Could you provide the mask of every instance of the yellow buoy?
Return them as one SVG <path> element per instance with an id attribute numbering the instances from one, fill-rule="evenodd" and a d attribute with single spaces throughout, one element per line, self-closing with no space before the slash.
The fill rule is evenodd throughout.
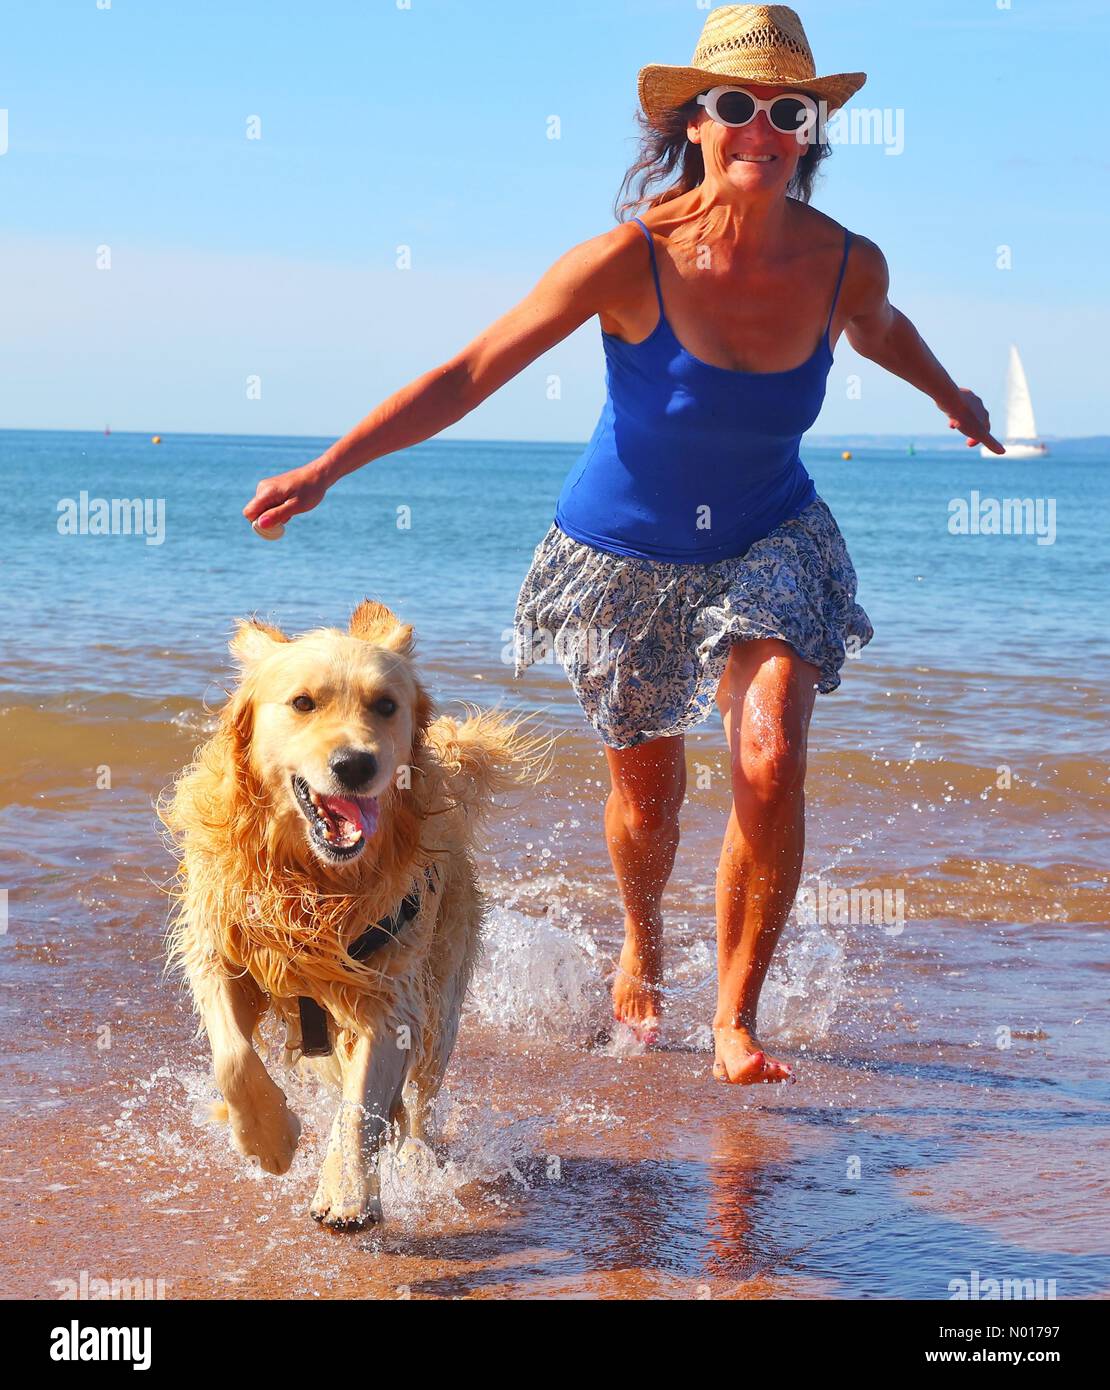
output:
<path id="1" fill-rule="evenodd" d="M 152 437 L 152 443 L 156 445 L 161 444 L 162 440 L 160 435 L 156 435 Z"/>
<path id="2" fill-rule="evenodd" d="M 843 451 L 841 456 L 843 460 L 852 460 L 852 455 L 851 451 L 846 450 Z"/>

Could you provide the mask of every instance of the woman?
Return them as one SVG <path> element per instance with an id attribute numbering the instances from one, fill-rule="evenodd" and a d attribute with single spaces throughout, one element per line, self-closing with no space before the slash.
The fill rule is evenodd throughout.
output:
<path id="1" fill-rule="evenodd" d="M 373 459 L 416 444 L 448 427 L 596 313 L 603 333 L 609 392 L 594 436 L 568 477 L 520 592 L 516 614 L 518 677 L 537 655 L 536 640 L 554 643 L 578 698 L 604 744 L 611 780 L 604 827 L 625 910 L 625 941 L 613 993 L 615 1016 L 652 1042 L 661 1013 L 663 892 L 673 866 L 685 789 L 684 732 L 720 707 L 730 754 L 732 807 L 716 878 L 718 973 L 714 1077 L 734 1084 L 794 1079 L 791 1067 L 767 1054 L 755 1036 L 757 1005 L 772 953 L 795 896 L 801 872 L 807 731 L 817 693 L 836 689 L 849 643 L 859 649 L 872 635 L 841 533 L 798 457 L 798 440 L 818 416 L 836 338 L 843 330 L 854 349 L 927 394 L 969 440 L 1001 451 L 980 398 L 955 384 L 907 319 L 887 301 L 887 265 L 879 248 L 807 205 L 817 165 L 828 152 L 820 126 L 866 81 L 863 72 L 818 78 L 800 19 L 786 6 L 737 5 L 712 10 L 689 68 L 651 65 L 638 76 L 646 157 L 632 170 L 643 186 L 681 166 L 679 180 L 647 202 L 647 215 L 574 247 L 555 263 L 526 298 L 449 361 L 397 392 L 315 462 L 261 483 L 243 515 L 265 530 L 317 505 L 333 482 Z"/>

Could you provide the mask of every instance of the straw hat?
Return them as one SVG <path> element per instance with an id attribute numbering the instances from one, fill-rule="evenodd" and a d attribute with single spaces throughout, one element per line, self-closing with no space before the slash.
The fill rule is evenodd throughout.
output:
<path id="1" fill-rule="evenodd" d="M 705 89 L 730 81 L 791 85 L 826 102 L 829 113 L 844 104 L 867 81 L 865 72 L 850 72 L 817 77 L 812 53 L 799 15 L 786 5 L 722 5 L 709 12 L 689 67 L 653 64 L 642 68 L 637 79 L 641 106 L 653 122 L 669 110 L 682 105 Z"/>

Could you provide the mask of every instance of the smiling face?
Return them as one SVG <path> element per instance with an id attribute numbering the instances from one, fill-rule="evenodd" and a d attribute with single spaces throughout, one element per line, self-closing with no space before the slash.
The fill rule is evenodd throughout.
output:
<path id="1" fill-rule="evenodd" d="M 794 133 L 780 131 L 771 124 L 766 111 L 760 109 L 748 124 L 741 127 L 729 127 L 716 122 L 702 105 L 698 107 L 699 115 L 687 128 L 688 139 L 702 147 L 707 182 L 726 185 L 748 195 L 778 195 L 785 192 L 799 162 L 808 148 Z M 755 96 L 766 99 L 801 90 L 795 87 L 744 82 L 743 87 Z"/>
<path id="2" fill-rule="evenodd" d="M 378 830 L 382 798 L 393 788 L 398 769 L 411 763 L 414 737 L 426 699 L 413 673 L 407 653 L 332 630 L 313 633 L 293 641 L 275 640 L 266 630 L 247 625 L 232 645 L 247 669 L 242 694 L 250 708 L 250 766 L 267 793 L 276 837 L 298 836 L 316 858 L 331 867 L 354 863 L 363 856 Z"/>

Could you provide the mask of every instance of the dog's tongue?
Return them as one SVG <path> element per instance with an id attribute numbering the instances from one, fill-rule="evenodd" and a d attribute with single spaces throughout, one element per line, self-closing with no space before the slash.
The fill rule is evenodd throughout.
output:
<path id="1" fill-rule="evenodd" d="M 352 827 L 360 829 L 364 837 L 367 841 L 372 838 L 377 828 L 379 815 L 379 805 L 377 797 L 357 797 L 349 799 L 321 795 L 319 799 L 330 818 L 339 823 L 345 822 Z"/>

